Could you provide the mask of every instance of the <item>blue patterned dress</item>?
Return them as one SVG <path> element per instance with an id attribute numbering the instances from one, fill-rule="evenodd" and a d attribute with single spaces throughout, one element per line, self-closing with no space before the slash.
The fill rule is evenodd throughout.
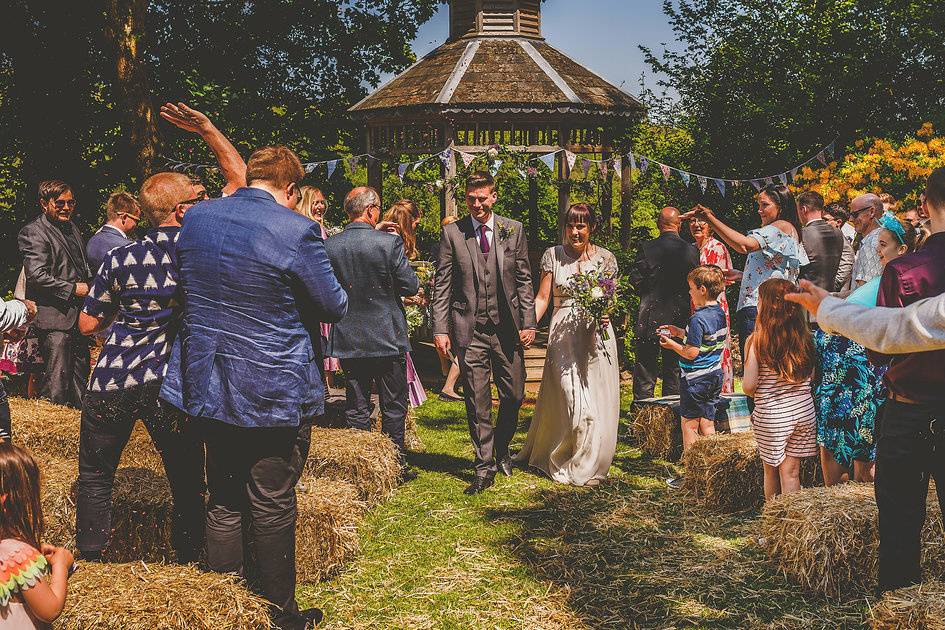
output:
<path id="1" fill-rule="evenodd" d="M 819 358 L 819 368 L 816 372 L 813 384 L 817 424 L 817 442 L 831 452 L 836 461 L 846 467 L 851 467 L 854 460 L 870 462 L 875 460 L 874 428 L 877 415 L 886 393 L 882 378 L 887 367 L 876 367 L 869 362 L 863 347 L 847 338 L 817 330 L 813 336 Z"/>

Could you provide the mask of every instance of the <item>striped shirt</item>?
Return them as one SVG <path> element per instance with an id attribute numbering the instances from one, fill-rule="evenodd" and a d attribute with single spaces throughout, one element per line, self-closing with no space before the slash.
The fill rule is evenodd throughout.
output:
<path id="1" fill-rule="evenodd" d="M 699 353 L 692 361 L 680 360 L 679 363 L 683 377 L 689 380 L 722 370 L 722 356 L 725 348 L 728 335 L 728 328 L 725 313 L 718 304 L 699 307 L 692 316 L 686 330 L 686 345 L 699 348 Z"/>

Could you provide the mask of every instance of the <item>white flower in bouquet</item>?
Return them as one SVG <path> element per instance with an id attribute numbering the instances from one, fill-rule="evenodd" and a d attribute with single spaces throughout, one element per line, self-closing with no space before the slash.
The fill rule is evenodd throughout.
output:
<path id="1" fill-rule="evenodd" d="M 487 151 L 487 155 L 489 159 L 493 161 L 497 159 L 499 152 L 497 148 L 495 147 L 490 147 Z"/>
<path id="2" fill-rule="evenodd" d="M 604 297 L 604 291 L 601 287 L 597 286 L 591 290 L 591 297 L 595 299 L 600 299 Z"/>

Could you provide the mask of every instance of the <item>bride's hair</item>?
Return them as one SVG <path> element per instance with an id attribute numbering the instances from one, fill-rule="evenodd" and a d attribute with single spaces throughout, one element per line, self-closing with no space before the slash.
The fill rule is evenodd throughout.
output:
<path id="1" fill-rule="evenodd" d="M 565 217 L 565 225 L 569 224 L 580 223 L 587 224 L 593 233 L 597 225 L 597 217 L 593 208 L 587 204 L 579 203 L 571 205 Z"/>

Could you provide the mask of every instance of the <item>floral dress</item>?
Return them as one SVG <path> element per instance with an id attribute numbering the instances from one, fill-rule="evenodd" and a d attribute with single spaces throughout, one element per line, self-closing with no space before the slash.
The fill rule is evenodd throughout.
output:
<path id="1" fill-rule="evenodd" d="M 772 224 L 747 232 L 747 236 L 755 239 L 760 244 L 760 249 L 752 252 L 747 257 L 739 295 L 737 311 L 747 307 L 757 307 L 758 299 L 758 289 L 762 283 L 771 278 L 782 278 L 796 283 L 802 267 L 810 263 L 805 251 L 800 242 L 793 237 L 783 232 Z"/>
<path id="2" fill-rule="evenodd" d="M 725 245 L 713 237 L 709 237 L 700 248 L 700 264 L 718 266 L 723 272 L 732 270 L 733 266 L 729 252 Z M 734 393 L 734 377 L 731 335 L 728 335 L 722 357 L 723 385 L 722 393 Z M 725 289 L 718 297 L 718 302 L 725 315 L 727 328 L 731 329 L 729 310 Z"/>

